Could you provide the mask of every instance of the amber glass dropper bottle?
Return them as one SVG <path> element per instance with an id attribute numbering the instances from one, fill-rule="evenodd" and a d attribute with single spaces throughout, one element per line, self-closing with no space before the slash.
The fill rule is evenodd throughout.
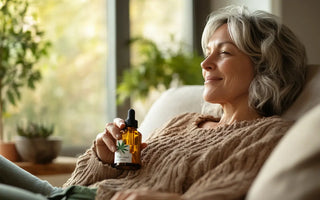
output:
<path id="1" fill-rule="evenodd" d="M 129 109 L 128 112 L 128 116 L 126 120 L 125 121 L 126 126 L 124 130 L 124 133 L 122 133 L 122 139 L 116 141 L 117 149 L 114 156 L 114 162 L 113 167 L 120 169 L 128 170 L 139 169 L 141 166 L 141 160 L 140 156 L 141 152 L 141 142 L 142 138 L 141 133 L 137 131 L 138 126 L 138 122 L 135 118 L 135 112 L 133 109 Z"/>

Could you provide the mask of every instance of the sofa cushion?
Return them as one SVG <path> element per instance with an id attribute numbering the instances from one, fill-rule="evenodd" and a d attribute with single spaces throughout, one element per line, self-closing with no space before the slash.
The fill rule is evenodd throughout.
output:
<path id="1" fill-rule="evenodd" d="M 279 143 L 266 162 L 255 180 L 248 194 L 247 199 L 250 200 L 268 200 L 272 199 L 277 200 L 312 200 L 319 199 L 320 195 L 320 114 L 320 104 L 310 111 L 293 126 Z"/>
<path id="2" fill-rule="evenodd" d="M 202 96 L 203 86 L 197 85 L 192 86 L 184 86 L 176 88 L 172 88 L 163 93 L 151 107 L 148 112 L 140 126 L 139 130 L 142 134 L 142 140 L 145 141 L 149 137 L 153 130 L 159 127 L 166 122 L 175 116 L 187 112 L 196 112 L 200 113 L 202 108 L 203 99 Z"/>

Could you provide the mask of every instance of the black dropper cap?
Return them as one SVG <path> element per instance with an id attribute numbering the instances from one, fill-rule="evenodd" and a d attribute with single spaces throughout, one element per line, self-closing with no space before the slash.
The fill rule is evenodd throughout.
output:
<path id="1" fill-rule="evenodd" d="M 126 121 L 125 119 L 125 123 L 127 127 L 131 127 L 138 128 L 138 122 L 139 121 L 135 120 L 135 113 L 134 109 L 129 109 L 128 111 L 128 115 Z"/>

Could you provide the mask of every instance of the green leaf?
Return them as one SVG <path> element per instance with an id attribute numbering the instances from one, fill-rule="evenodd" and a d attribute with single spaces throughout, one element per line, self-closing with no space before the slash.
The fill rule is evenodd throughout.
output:
<path id="1" fill-rule="evenodd" d="M 14 90 L 16 97 L 17 95 L 18 100 L 19 100 L 21 99 L 21 95 L 19 89 L 19 85 L 14 85 L 13 92 Z"/>
<path id="2" fill-rule="evenodd" d="M 9 101 L 12 105 L 16 105 L 15 99 L 13 93 L 11 91 L 7 91 L 7 94 Z"/>

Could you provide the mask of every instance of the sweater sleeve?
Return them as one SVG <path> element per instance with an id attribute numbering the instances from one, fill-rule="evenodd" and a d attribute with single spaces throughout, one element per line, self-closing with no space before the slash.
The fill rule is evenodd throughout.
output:
<path id="1" fill-rule="evenodd" d="M 280 127 L 272 130 L 272 133 L 268 133 L 262 138 L 257 141 L 252 143 L 246 148 L 232 155 L 215 168 L 204 174 L 201 178 L 191 185 L 187 191 L 183 194 L 182 198 L 186 200 L 196 200 L 213 199 L 217 200 L 222 199 L 244 199 L 248 190 L 263 164 L 271 152 L 288 128 L 289 127 Z"/>
<path id="2" fill-rule="evenodd" d="M 84 153 L 84 154 L 79 157 L 77 162 L 76 167 L 70 178 L 68 180 L 63 186 L 63 187 L 67 187 L 73 185 L 79 185 L 88 186 L 96 183 L 105 179 L 114 178 L 118 177 L 122 172 L 122 170 L 119 170 L 114 168 L 109 164 L 103 164 L 99 159 L 96 154 L 94 150 L 94 145 L 89 149 Z"/>

